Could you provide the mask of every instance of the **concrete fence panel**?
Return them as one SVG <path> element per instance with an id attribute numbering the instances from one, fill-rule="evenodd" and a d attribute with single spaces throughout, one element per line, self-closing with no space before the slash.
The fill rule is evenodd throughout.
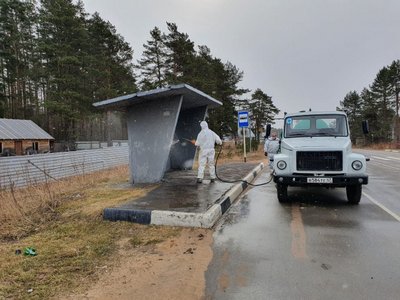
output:
<path id="1" fill-rule="evenodd" d="M 4 157 L 0 158 L 0 188 L 4 188 L 13 185 L 17 187 L 22 187 L 35 184 L 59 179 L 71 176 L 87 174 L 96 171 L 122 165 L 128 164 L 128 145 L 122 145 L 117 147 L 112 147 L 97 149 L 77 151 L 30 155 L 24 156 Z"/>

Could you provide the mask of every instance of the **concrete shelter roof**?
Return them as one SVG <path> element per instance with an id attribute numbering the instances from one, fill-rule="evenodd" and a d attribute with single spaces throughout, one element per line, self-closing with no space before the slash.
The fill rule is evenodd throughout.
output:
<path id="1" fill-rule="evenodd" d="M 176 85 L 173 85 L 166 87 L 122 96 L 94 103 L 93 106 L 100 108 L 104 108 L 123 109 L 130 106 L 144 102 L 168 97 L 172 96 L 183 95 L 182 109 L 198 107 L 206 105 L 211 108 L 220 106 L 222 103 L 210 96 L 186 84 L 180 84 Z"/>

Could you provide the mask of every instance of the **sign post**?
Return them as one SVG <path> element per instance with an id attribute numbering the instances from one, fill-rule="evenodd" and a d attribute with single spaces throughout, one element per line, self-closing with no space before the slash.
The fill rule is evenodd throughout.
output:
<path id="1" fill-rule="evenodd" d="M 247 128 L 249 124 L 248 115 L 248 111 L 239 111 L 238 114 L 238 124 L 239 128 L 242 128 L 243 132 L 243 136 L 244 154 L 244 161 L 245 163 L 247 158 L 246 155 L 246 137 L 245 133 L 246 129 L 244 128 Z"/>
<path id="2" fill-rule="evenodd" d="M 249 143 L 250 141 L 249 148 L 249 152 L 253 151 L 252 150 L 251 141 L 252 141 L 252 137 L 251 124 L 250 125 L 248 129 L 249 131 Z"/>

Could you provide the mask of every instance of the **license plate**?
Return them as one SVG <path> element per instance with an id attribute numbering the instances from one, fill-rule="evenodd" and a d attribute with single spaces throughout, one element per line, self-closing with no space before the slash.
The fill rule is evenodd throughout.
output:
<path id="1" fill-rule="evenodd" d="M 327 178 L 323 177 L 325 178 L 314 177 L 310 177 L 308 178 L 307 179 L 307 183 L 333 183 L 333 178 Z"/>

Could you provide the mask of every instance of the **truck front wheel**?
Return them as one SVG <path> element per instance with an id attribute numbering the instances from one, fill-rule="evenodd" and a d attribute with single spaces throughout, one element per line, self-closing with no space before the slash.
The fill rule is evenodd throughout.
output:
<path id="1" fill-rule="evenodd" d="M 355 205 L 359 204 L 361 198 L 362 190 L 362 185 L 360 184 L 356 184 L 358 185 L 351 185 L 346 187 L 346 191 L 347 197 L 349 204 Z"/>
<path id="2" fill-rule="evenodd" d="M 288 202 L 288 186 L 284 184 L 279 183 L 278 182 L 276 186 L 277 190 L 277 195 L 279 202 L 283 203 L 284 202 Z"/>

